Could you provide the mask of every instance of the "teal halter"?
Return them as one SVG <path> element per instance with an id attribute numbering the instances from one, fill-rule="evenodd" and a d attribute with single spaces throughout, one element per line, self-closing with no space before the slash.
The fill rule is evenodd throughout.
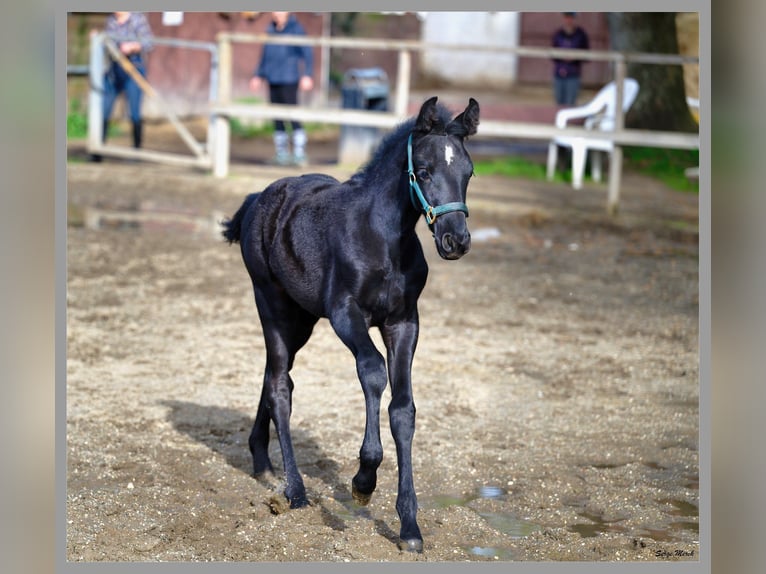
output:
<path id="1" fill-rule="evenodd" d="M 438 206 L 431 206 L 426 199 L 417 181 L 414 171 L 412 159 L 412 134 L 410 134 L 408 140 L 407 146 L 408 162 L 408 174 L 411 200 L 416 209 L 420 208 L 423 212 L 430 229 L 438 217 L 447 213 L 457 211 L 463 211 L 468 218 L 469 212 L 467 205 L 462 202 L 452 202 Z M 415 202 L 416 197 L 420 205 Z"/>

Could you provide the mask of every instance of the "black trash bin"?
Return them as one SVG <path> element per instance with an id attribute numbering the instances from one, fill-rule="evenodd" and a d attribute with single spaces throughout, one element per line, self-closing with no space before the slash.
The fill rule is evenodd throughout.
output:
<path id="1" fill-rule="evenodd" d="M 373 68 L 359 68 L 349 69 L 344 75 L 341 91 L 342 97 L 342 108 L 347 109 L 382 111 L 388 111 L 390 88 L 387 74 L 381 67 Z M 339 148 L 339 161 L 343 164 L 355 164 L 362 163 L 368 159 L 370 154 L 381 138 L 381 132 L 378 128 L 366 126 L 351 126 L 343 125 L 341 129 Z"/>

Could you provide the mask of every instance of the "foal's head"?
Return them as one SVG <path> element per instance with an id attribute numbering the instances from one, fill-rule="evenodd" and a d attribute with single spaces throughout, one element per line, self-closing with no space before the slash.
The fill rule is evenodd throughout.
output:
<path id="1" fill-rule="evenodd" d="M 445 259 L 458 259 L 470 249 L 471 240 L 466 221 L 468 210 L 465 204 L 468 183 L 473 173 L 473 163 L 464 146 L 464 138 L 476 133 L 479 120 L 479 104 L 471 97 L 465 110 L 453 119 L 445 116 L 443 110 L 436 106 L 437 98 L 433 97 L 422 105 L 412 133 L 409 154 L 410 184 L 413 200 L 424 213 L 433 234 L 439 255 Z"/>

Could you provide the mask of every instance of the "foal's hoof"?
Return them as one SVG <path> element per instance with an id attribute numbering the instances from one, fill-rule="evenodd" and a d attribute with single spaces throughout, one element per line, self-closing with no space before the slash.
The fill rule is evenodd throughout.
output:
<path id="1" fill-rule="evenodd" d="M 276 494 L 270 497 L 268 501 L 268 505 L 272 513 L 276 515 L 282 514 L 288 511 L 291 505 L 289 500 L 282 494 Z"/>
<path id="2" fill-rule="evenodd" d="M 310 505 L 309 501 L 305 496 L 289 499 L 283 494 L 279 493 L 270 497 L 268 501 L 268 505 L 272 513 L 276 515 L 282 514 L 291 509 L 296 509 L 306 507 Z"/>
<path id="3" fill-rule="evenodd" d="M 420 539 L 416 539 L 402 540 L 400 539 L 398 543 L 398 548 L 402 551 L 422 553 L 423 551 L 423 541 Z"/>
<path id="4" fill-rule="evenodd" d="M 372 493 L 363 493 L 356 489 L 356 487 L 352 485 L 352 496 L 355 502 L 361 506 L 365 506 L 369 503 L 371 499 Z"/>
<path id="5" fill-rule="evenodd" d="M 296 509 L 306 507 L 310 505 L 308 500 L 305 495 L 303 495 L 290 500 L 290 509 Z"/>

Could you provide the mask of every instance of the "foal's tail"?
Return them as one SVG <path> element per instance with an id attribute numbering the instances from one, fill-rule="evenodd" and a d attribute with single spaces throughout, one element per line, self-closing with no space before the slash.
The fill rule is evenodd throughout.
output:
<path id="1" fill-rule="evenodd" d="M 224 228 L 222 234 L 228 243 L 234 243 L 240 241 L 242 230 L 242 223 L 245 215 L 252 204 L 257 198 L 260 193 L 253 193 L 248 195 L 241 206 L 232 218 L 224 220 L 222 224 Z"/>

